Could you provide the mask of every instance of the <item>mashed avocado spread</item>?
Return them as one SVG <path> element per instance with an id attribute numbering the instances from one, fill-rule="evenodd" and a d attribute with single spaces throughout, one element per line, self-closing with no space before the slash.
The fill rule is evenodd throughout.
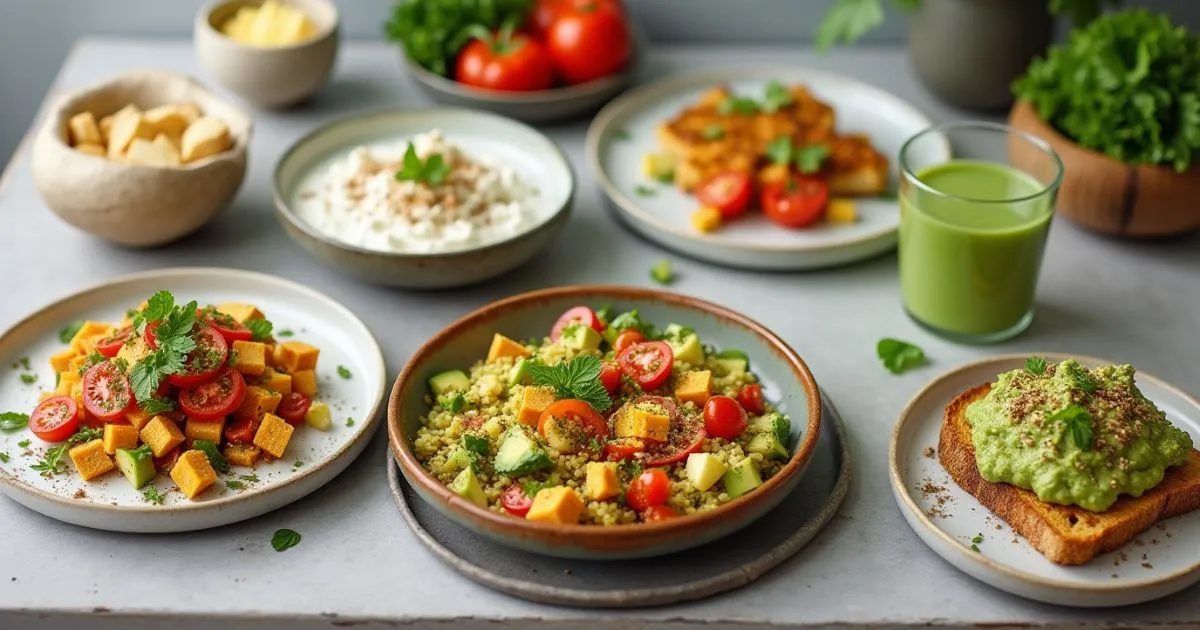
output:
<path id="1" fill-rule="evenodd" d="M 1190 435 L 1170 423 L 1165 416 L 1134 384 L 1134 369 L 1128 365 L 1107 366 L 1089 370 L 1070 359 L 1054 365 L 1033 358 L 1026 369 L 1002 373 L 985 398 L 970 405 L 966 411 L 981 477 L 991 482 L 1003 482 L 1034 491 L 1042 501 L 1077 506 L 1099 513 L 1107 509 L 1123 494 L 1138 496 L 1160 483 L 1167 467 L 1185 464 L 1193 447 Z"/>

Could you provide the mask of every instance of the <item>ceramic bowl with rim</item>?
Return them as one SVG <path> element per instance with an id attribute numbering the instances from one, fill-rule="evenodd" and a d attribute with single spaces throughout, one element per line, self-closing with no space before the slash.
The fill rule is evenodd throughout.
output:
<path id="1" fill-rule="evenodd" d="M 474 284 L 506 273 L 530 260 L 556 238 L 566 223 L 574 199 L 575 181 L 569 161 L 553 141 L 528 125 L 493 114 L 452 108 L 439 108 L 420 110 L 387 110 L 350 116 L 322 126 L 296 142 L 279 160 L 273 179 L 277 216 L 290 237 L 318 260 L 347 275 L 369 283 L 416 289 L 439 289 Z M 394 252 L 369 249 L 329 236 L 304 219 L 295 209 L 313 194 L 308 179 L 358 146 L 405 141 L 433 129 L 442 129 L 447 141 L 457 144 L 469 155 L 496 160 L 514 169 L 521 178 L 536 185 L 538 193 L 530 202 L 531 219 L 514 234 L 497 241 L 432 253 Z"/>
<path id="2" fill-rule="evenodd" d="M 312 37 L 294 45 L 277 47 L 258 47 L 236 41 L 223 34 L 219 28 L 243 7 L 261 4 L 263 0 L 217 0 L 204 6 L 196 16 L 193 30 L 195 54 L 200 64 L 220 85 L 256 106 L 266 108 L 285 108 L 306 100 L 325 85 L 333 69 L 339 45 L 339 15 L 336 5 L 329 0 L 288 0 L 288 4 L 303 12 L 314 25 L 316 32 Z"/>
<path id="3" fill-rule="evenodd" d="M 44 202 L 57 216 L 74 227 L 115 244 L 132 247 L 153 247 L 175 241 L 201 228 L 224 210 L 237 193 L 246 173 L 248 148 L 252 133 L 252 119 L 193 78 L 182 74 L 158 70 L 144 70 L 121 74 L 105 82 L 62 97 L 51 109 L 33 147 L 32 168 L 35 184 Z M 181 166 L 163 167 L 137 165 L 82 153 L 68 146 L 67 123 L 72 115 L 90 110 L 98 120 L 132 103 L 143 109 L 170 104 L 193 103 L 207 116 L 218 118 L 228 126 L 232 141 L 230 150 Z"/>
<path id="4" fill-rule="evenodd" d="M 403 474 L 419 496 L 446 517 L 477 534 L 509 546 L 536 553 L 569 558 L 607 560 L 657 556 L 697 546 L 732 533 L 767 514 L 795 488 L 812 457 L 823 421 L 818 387 L 802 358 L 783 340 L 753 320 L 721 306 L 687 296 L 646 289 L 616 286 L 573 286 L 529 292 L 492 303 L 455 321 L 416 351 L 395 382 L 389 399 L 388 426 L 390 444 Z M 767 398 L 791 418 L 793 427 L 788 446 L 791 456 L 779 472 L 754 491 L 705 512 L 657 522 L 608 526 L 534 522 L 481 508 L 444 486 L 421 465 L 412 448 L 412 440 L 429 409 L 426 400 L 429 378 L 447 369 L 465 369 L 485 357 L 494 332 L 519 339 L 544 336 L 561 312 L 581 304 L 596 306 L 609 303 L 616 311 L 635 309 L 651 322 L 676 322 L 694 328 L 699 337 L 719 348 L 737 348 L 746 352 Z"/>

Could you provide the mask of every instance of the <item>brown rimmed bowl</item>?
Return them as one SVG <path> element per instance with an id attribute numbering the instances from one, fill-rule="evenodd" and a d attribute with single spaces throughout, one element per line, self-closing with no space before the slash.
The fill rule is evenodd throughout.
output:
<path id="1" fill-rule="evenodd" d="M 623 559 L 663 555 L 704 544 L 730 534 L 769 513 L 795 488 L 810 462 L 823 424 L 818 386 L 801 356 L 784 341 L 757 322 L 721 306 L 687 296 L 639 288 L 615 286 L 572 286 L 528 292 L 489 304 L 455 321 L 417 350 L 398 377 L 390 395 L 388 410 L 389 441 L 404 477 L 420 497 L 452 521 L 497 542 L 534 553 L 577 559 Z M 790 457 L 782 469 L 754 491 L 709 511 L 659 522 L 606 526 L 532 522 L 479 507 L 450 490 L 422 467 L 410 444 L 430 406 L 426 403 L 429 378 L 448 369 L 466 369 L 485 356 L 493 333 L 499 332 L 516 339 L 545 336 L 560 313 L 581 303 L 595 308 L 608 303 L 617 312 L 636 308 L 642 316 L 661 325 L 677 323 L 694 328 L 701 340 L 720 349 L 738 348 L 749 355 L 750 367 L 763 384 L 765 397 L 791 418 Z"/>

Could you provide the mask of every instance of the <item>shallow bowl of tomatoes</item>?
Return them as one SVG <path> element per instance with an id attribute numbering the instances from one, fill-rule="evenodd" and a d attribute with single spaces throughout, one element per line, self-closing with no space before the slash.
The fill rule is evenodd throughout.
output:
<path id="1" fill-rule="evenodd" d="M 717 304 L 666 292 L 622 286 L 572 286 L 529 292 L 489 304 L 452 323 L 417 350 L 394 383 L 388 406 L 389 441 L 403 476 L 416 493 L 447 518 L 490 540 L 530 552 L 561 557 L 598 560 L 652 557 L 694 547 L 729 535 L 769 513 L 794 489 L 807 468 L 823 424 L 818 387 L 803 359 L 783 340 L 753 320 Z M 754 376 L 733 392 L 714 386 L 700 402 L 686 375 L 698 371 L 685 355 L 702 351 L 709 361 L 697 364 L 713 370 L 717 360 L 739 362 Z M 784 430 L 770 429 L 779 454 L 753 455 L 739 446 L 760 431 L 760 419 L 782 415 L 790 419 Z M 700 483 L 689 469 L 696 455 L 734 453 L 723 476 Z M 629 437 L 631 431 L 644 430 L 630 410 L 656 409 L 669 418 L 661 436 Z M 735 490 L 730 473 L 752 458 L 762 473 L 748 489 Z M 540 415 L 527 412 L 538 405 L 526 394 L 556 374 L 566 380 L 544 390 L 549 396 Z M 538 349 L 553 349 L 569 337 L 592 340 L 557 361 Z M 591 468 L 614 470 L 606 492 L 591 486 Z M 682 350 L 678 342 L 687 337 L 703 340 L 703 347 Z M 508 378 L 496 379 L 493 360 Z"/>

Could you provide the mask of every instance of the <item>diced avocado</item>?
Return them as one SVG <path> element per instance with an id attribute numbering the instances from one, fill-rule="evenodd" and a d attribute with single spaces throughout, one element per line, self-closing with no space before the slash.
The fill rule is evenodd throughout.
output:
<path id="1" fill-rule="evenodd" d="M 564 329 L 560 340 L 565 346 L 579 350 L 594 350 L 599 348 L 602 338 L 598 332 L 589 326 L 577 324 L 568 327 Z"/>
<path id="2" fill-rule="evenodd" d="M 675 174 L 676 160 L 674 155 L 669 153 L 650 153 L 644 154 L 642 163 L 644 176 L 664 183 L 669 183 L 673 181 Z"/>
<path id="3" fill-rule="evenodd" d="M 776 438 L 781 444 L 786 446 L 790 442 L 791 424 L 789 419 L 781 413 L 775 412 L 770 412 L 754 420 L 752 427 L 755 431 L 774 434 Z"/>
<path id="4" fill-rule="evenodd" d="M 746 449 L 750 451 L 762 454 L 765 458 L 772 459 L 786 459 L 788 456 L 788 451 L 781 443 L 775 432 L 760 432 L 754 434 Z"/>
<path id="5" fill-rule="evenodd" d="M 129 481 L 135 489 L 139 489 L 152 481 L 156 475 L 152 454 L 149 449 L 140 449 L 116 449 L 115 454 L 116 463 L 120 471 Z"/>
<path id="6" fill-rule="evenodd" d="M 458 475 L 449 485 L 450 489 L 458 494 L 474 503 L 480 507 L 487 507 L 487 497 L 473 469 L 469 467 L 463 470 Z"/>
<path id="7" fill-rule="evenodd" d="M 436 375 L 429 379 L 429 385 L 436 397 L 454 391 L 466 391 L 470 389 L 470 381 L 466 373 L 460 370 L 449 370 Z"/>
<path id="8" fill-rule="evenodd" d="M 671 347 L 676 362 L 681 362 L 696 366 L 703 364 L 705 357 L 704 350 L 699 338 L 694 332 L 677 324 L 669 324 L 664 331 L 664 339 Z"/>
<path id="9" fill-rule="evenodd" d="M 748 368 L 748 364 L 744 359 L 736 358 L 717 358 L 713 360 L 723 368 L 726 374 L 732 376 L 740 376 L 745 374 Z"/>
<path id="10" fill-rule="evenodd" d="M 531 364 L 531 359 L 524 357 L 519 358 L 510 371 L 508 377 L 508 385 L 511 386 L 528 382 L 530 377 L 529 372 L 529 367 Z"/>
<path id="11" fill-rule="evenodd" d="M 711 453 L 693 453 L 688 456 L 686 467 L 686 476 L 696 489 L 702 492 L 706 491 L 722 478 L 727 468 L 723 462 Z"/>
<path id="12" fill-rule="evenodd" d="M 748 363 L 749 356 L 744 351 L 736 349 L 726 349 L 719 352 L 714 356 L 719 359 L 740 359 L 744 362 Z"/>
<path id="13" fill-rule="evenodd" d="M 724 473 L 723 480 L 726 493 L 733 499 L 747 493 L 760 486 L 762 482 L 753 459 L 747 457 Z"/>
<path id="14" fill-rule="evenodd" d="M 508 429 L 502 437 L 494 461 L 494 468 L 498 473 L 513 475 L 524 475 L 539 470 L 552 467 L 553 463 L 545 451 L 540 448 L 520 427 L 514 426 Z"/>
<path id="15" fill-rule="evenodd" d="M 471 452 L 459 445 L 447 458 L 445 467 L 449 472 L 470 468 L 472 464 Z"/>

